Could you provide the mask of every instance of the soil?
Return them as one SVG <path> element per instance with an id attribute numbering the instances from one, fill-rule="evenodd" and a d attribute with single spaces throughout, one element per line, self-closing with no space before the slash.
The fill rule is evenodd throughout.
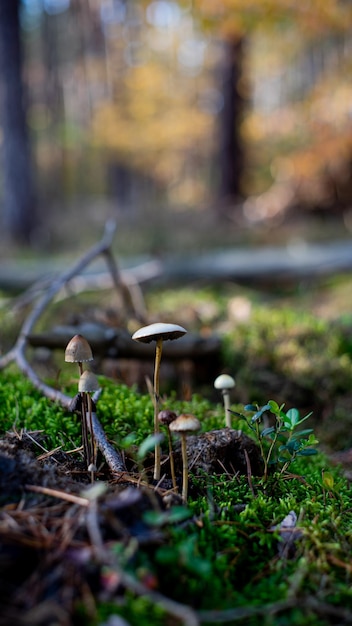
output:
<path id="1" fill-rule="evenodd" d="M 158 486 L 146 481 L 148 469 L 142 477 L 137 474 L 132 462 L 126 459 L 129 471 L 120 475 L 112 475 L 102 459 L 94 484 L 77 454 L 66 453 L 59 450 L 38 455 L 38 446 L 44 446 L 46 440 L 40 432 L 7 433 L 0 441 L 0 600 L 1 606 L 0 625 L 60 626 L 85 623 L 72 617 L 80 603 L 93 613 L 96 599 L 108 599 L 124 591 L 117 576 L 107 579 L 103 572 L 111 557 L 110 547 L 119 543 L 125 545 L 133 539 L 138 544 L 154 545 L 163 542 L 163 532 L 144 522 L 144 513 L 149 510 L 163 511 L 171 504 L 182 504 L 180 497 L 171 490 L 171 481 L 167 475 Z M 247 473 L 249 462 L 255 471 L 260 469 L 260 454 L 253 441 L 239 431 L 224 429 L 196 437 L 190 437 L 188 446 L 192 474 L 203 472 Z M 180 451 L 176 445 L 175 454 L 176 467 L 180 470 Z M 165 457 L 162 472 L 167 472 L 169 461 Z M 153 461 L 149 457 L 146 466 Z"/>

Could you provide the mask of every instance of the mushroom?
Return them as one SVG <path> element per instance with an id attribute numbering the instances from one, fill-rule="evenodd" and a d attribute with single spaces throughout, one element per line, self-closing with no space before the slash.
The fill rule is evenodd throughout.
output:
<path id="1" fill-rule="evenodd" d="M 154 433 L 157 434 L 160 432 L 158 419 L 159 405 L 159 389 L 160 367 L 163 341 L 168 340 L 173 340 L 185 335 L 187 331 L 181 326 L 175 324 L 165 323 L 153 323 L 138 330 L 133 334 L 132 339 L 139 342 L 145 343 L 156 342 L 156 347 L 154 373 Z M 156 443 L 155 447 L 154 480 L 160 480 L 160 444 Z"/>
<path id="2" fill-rule="evenodd" d="M 176 413 L 168 409 L 164 409 L 158 413 L 158 419 L 159 423 L 165 425 L 167 430 L 169 447 L 170 468 L 171 474 L 173 487 L 176 491 L 177 486 L 174 463 L 174 459 L 172 446 L 172 442 L 170 430 L 170 424 L 177 419 Z"/>
<path id="3" fill-rule="evenodd" d="M 92 399 L 90 394 L 99 390 L 100 386 L 97 378 L 93 372 L 85 370 L 80 377 L 78 385 L 78 390 L 82 395 L 83 400 L 82 405 L 86 406 L 87 412 L 86 420 L 88 418 L 91 445 L 89 447 L 88 436 L 84 442 L 84 446 L 86 445 L 85 455 L 88 466 L 88 469 L 91 473 L 92 483 L 93 481 L 94 473 L 96 470 L 96 448 L 94 436 L 94 432 L 92 418 L 92 414 L 93 410 L 92 405 Z M 88 435 L 86 428 L 86 435 Z"/>
<path id="4" fill-rule="evenodd" d="M 85 362 L 93 360 L 92 350 L 87 340 L 82 335 L 76 334 L 68 343 L 65 350 L 65 362 L 78 363 L 80 376 L 83 376 L 83 362 Z M 86 398 L 82 395 L 82 404 L 81 408 L 82 412 L 82 438 L 83 452 L 86 463 L 89 464 L 89 445 L 87 427 L 87 405 Z"/>
<path id="5" fill-rule="evenodd" d="M 83 362 L 85 362 L 93 360 L 92 350 L 87 340 L 81 335 L 77 334 L 70 340 L 66 347 L 65 352 L 65 362 L 78 363 L 79 367 L 80 375 L 82 375 L 83 371 Z"/>
<path id="6" fill-rule="evenodd" d="M 200 429 L 201 425 L 198 419 L 193 414 L 182 414 L 177 417 L 177 419 L 170 423 L 170 429 L 173 433 L 177 433 L 181 438 L 181 446 L 183 469 L 182 492 L 182 498 L 185 503 L 187 501 L 188 491 L 188 468 L 187 447 L 187 443 L 186 441 L 187 435 L 193 434 Z"/>
<path id="7" fill-rule="evenodd" d="M 226 374 L 221 374 L 215 379 L 214 383 L 214 387 L 222 392 L 225 412 L 225 426 L 231 429 L 230 399 L 230 391 L 235 385 L 235 381 L 230 375 Z"/>

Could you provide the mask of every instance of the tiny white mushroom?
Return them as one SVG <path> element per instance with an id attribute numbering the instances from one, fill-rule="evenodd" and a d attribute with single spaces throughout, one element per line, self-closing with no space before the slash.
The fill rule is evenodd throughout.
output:
<path id="1" fill-rule="evenodd" d="M 197 417 L 191 414 L 181 414 L 172 422 L 171 422 L 169 427 L 172 432 L 178 434 L 181 438 L 181 447 L 183 468 L 182 497 L 183 501 L 186 502 L 188 494 L 188 469 L 187 446 L 186 439 L 188 435 L 193 434 L 199 430 L 201 425 Z"/>
<path id="2" fill-rule="evenodd" d="M 158 417 L 159 409 L 159 389 L 160 367 L 163 341 L 168 340 L 173 340 L 185 335 L 187 331 L 183 327 L 176 324 L 164 323 L 153 323 L 138 330 L 133 334 L 132 339 L 139 342 L 145 343 L 156 342 L 156 347 L 154 373 L 154 433 L 157 434 L 160 432 Z M 155 481 L 160 479 L 160 459 L 161 455 L 160 444 L 156 443 L 155 448 L 154 477 Z"/>
<path id="3" fill-rule="evenodd" d="M 230 391 L 235 385 L 235 381 L 230 375 L 226 374 L 221 374 L 215 379 L 214 383 L 214 387 L 222 392 L 225 412 L 225 423 L 226 427 L 231 428 L 231 424 L 230 403 Z"/>

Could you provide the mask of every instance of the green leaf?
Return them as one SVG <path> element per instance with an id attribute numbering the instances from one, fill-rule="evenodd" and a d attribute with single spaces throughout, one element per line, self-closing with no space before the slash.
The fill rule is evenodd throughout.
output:
<path id="1" fill-rule="evenodd" d="M 313 431 L 313 429 L 304 429 L 306 430 L 297 431 L 291 435 L 292 439 L 299 439 L 312 433 Z"/>
<path id="2" fill-rule="evenodd" d="M 231 409 L 228 409 L 229 412 L 237 417 L 244 419 L 246 421 L 247 421 L 245 416 L 242 414 L 238 412 Z"/>
<path id="3" fill-rule="evenodd" d="M 334 488 L 334 479 L 333 475 L 329 472 L 327 471 L 323 471 L 322 477 L 323 483 L 324 486 L 331 490 Z"/>
<path id="4" fill-rule="evenodd" d="M 268 436 L 273 433 L 275 433 L 275 427 L 269 427 L 264 429 L 263 429 L 261 433 L 262 437 L 264 437 Z"/>
<path id="5" fill-rule="evenodd" d="M 300 419 L 297 423 L 297 425 L 303 422 L 309 418 L 313 413 L 314 412 L 309 412 L 307 415 Z"/>
<path id="6" fill-rule="evenodd" d="M 268 403 L 269 406 L 271 411 L 275 414 L 277 414 L 280 412 L 280 408 L 276 401 L 270 400 Z"/>
<path id="7" fill-rule="evenodd" d="M 299 423 L 300 415 L 299 411 L 295 408 L 292 408 L 287 411 L 286 416 L 284 420 L 285 425 L 287 425 L 290 429 L 294 429 L 297 424 Z"/>
<path id="8" fill-rule="evenodd" d="M 315 445 L 319 444 L 319 440 L 316 438 L 314 434 L 311 434 L 308 439 L 308 442 L 307 442 L 309 446 Z"/>
<path id="9" fill-rule="evenodd" d="M 156 445 L 160 444 L 164 437 L 162 433 L 154 434 L 148 436 L 140 445 L 138 450 L 137 457 L 139 460 L 143 460 L 149 452 L 153 450 Z"/>
<path id="10" fill-rule="evenodd" d="M 183 521 L 189 518 L 192 514 L 188 508 L 184 506 L 176 506 L 166 511 L 155 511 L 151 510 L 144 513 L 143 518 L 146 523 L 151 526 L 161 527 L 167 524 L 175 524 Z"/>
<path id="11" fill-rule="evenodd" d="M 269 404 L 267 404 L 262 407 L 252 416 L 251 421 L 253 423 L 261 419 L 261 418 L 266 411 L 270 410 L 270 408 Z"/>
<path id="12" fill-rule="evenodd" d="M 310 456 L 315 455 L 318 453 L 316 449 L 312 448 L 307 448 L 300 450 L 298 453 L 299 456 Z"/>

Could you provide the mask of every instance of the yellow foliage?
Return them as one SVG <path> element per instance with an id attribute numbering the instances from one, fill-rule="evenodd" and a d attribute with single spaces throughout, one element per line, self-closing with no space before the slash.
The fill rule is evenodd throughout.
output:
<path id="1" fill-rule="evenodd" d="M 348 33 L 352 19 L 352 3 L 331 0 L 193 0 L 193 23 L 189 14 L 186 26 L 163 33 L 163 47 L 150 45 L 158 29 L 146 25 L 140 42 L 148 51 L 140 65 L 129 65 L 124 59 L 124 35 L 109 44 L 110 91 L 114 96 L 97 105 L 92 117 L 91 137 L 94 144 L 109 150 L 121 161 L 132 167 L 147 171 L 171 188 L 170 193 L 176 198 L 200 197 L 200 187 L 188 180 L 185 173 L 195 154 L 200 159 L 209 157 L 215 139 L 217 116 L 199 105 L 200 95 L 210 87 L 221 88 L 216 72 L 220 47 L 210 47 L 213 39 L 245 35 L 248 45 L 248 63 L 245 68 L 245 79 L 264 77 L 274 81 L 288 70 L 305 48 L 332 34 Z M 254 164 L 269 171 L 270 163 L 276 159 L 272 172 L 281 170 L 281 175 L 300 180 L 317 177 L 326 169 L 352 153 L 352 134 L 350 120 L 352 85 L 336 71 L 336 76 L 320 82 L 300 100 L 285 102 L 274 111 L 249 110 L 242 123 L 241 133 Z M 207 40 L 209 50 L 198 73 L 180 65 L 178 54 L 181 43 L 193 38 Z M 89 78 L 96 79 L 99 66 L 92 64 Z"/>

